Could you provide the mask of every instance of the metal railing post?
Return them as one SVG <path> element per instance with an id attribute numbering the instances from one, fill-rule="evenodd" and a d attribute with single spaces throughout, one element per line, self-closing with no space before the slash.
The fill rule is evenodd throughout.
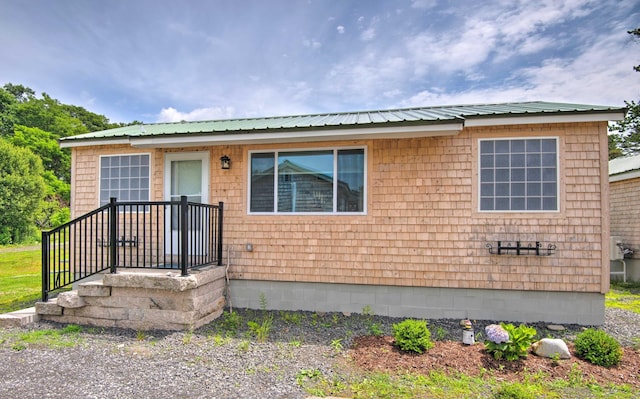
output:
<path id="1" fill-rule="evenodd" d="M 49 258 L 50 260 L 49 251 L 49 235 L 46 231 L 42 231 L 41 240 L 42 238 L 41 245 L 42 273 L 42 302 L 48 302 L 49 285 L 50 271 Z"/>
<path id="2" fill-rule="evenodd" d="M 218 208 L 218 229 L 217 252 L 217 265 L 220 266 L 222 265 L 223 251 L 223 215 L 224 203 L 219 201 Z"/>
<path id="3" fill-rule="evenodd" d="M 188 275 L 187 265 L 188 245 L 188 205 L 187 196 L 180 196 L 180 257 L 181 273 L 183 277 Z"/>
<path id="4" fill-rule="evenodd" d="M 109 245 L 110 269 L 111 273 L 115 274 L 117 272 L 116 268 L 117 264 L 117 234 L 118 214 L 116 202 L 117 198 L 110 198 L 109 217 Z"/>

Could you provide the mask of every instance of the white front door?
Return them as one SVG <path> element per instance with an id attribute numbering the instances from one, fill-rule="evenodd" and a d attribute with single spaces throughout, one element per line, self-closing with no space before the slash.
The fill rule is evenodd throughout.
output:
<path id="1" fill-rule="evenodd" d="M 180 201 L 180 196 L 186 195 L 189 202 L 208 203 L 209 177 L 209 152 L 186 152 L 184 153 L 165 153 L 165 167 L 164 196 L 166 201 Z M 165 246 L 165 253 L 177 254 L 180 248 L 179 221 L 179 207 L 175 206 L 171 208 L 171 217 L 166 220 L 167 242 Z M 203 231 L 201 222 L 190 220 L 188 224 L 190 241 L 201 242 Z M 202 255 L 202 253 L 194 253 L 193 255 Z M 201 248 L 196 252 L 203 252 Z"/>

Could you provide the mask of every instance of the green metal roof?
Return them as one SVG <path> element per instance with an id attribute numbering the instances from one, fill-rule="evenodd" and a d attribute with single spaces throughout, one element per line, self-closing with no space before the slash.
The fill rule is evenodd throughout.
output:
<path id="1" fill-rule="evenodd" d="M 620 107 L 544 102 L 522 102 L 515 103 L 439 106 L 399 109 L 287 116 L 169 123 L 157 123 L 134 125 L 68 137 L 61 139 L 62 144 L 79 141 L 99 141 L 122 138 L 149 137 L 180 135 L 217 135 L 250 134 L 308 130 L 313 138 L 311 131 L 327 129 L 350 129 L 456 123 L 485 118 L 499 118 L 575 114 L 624 113 L 625 109 Z"/>

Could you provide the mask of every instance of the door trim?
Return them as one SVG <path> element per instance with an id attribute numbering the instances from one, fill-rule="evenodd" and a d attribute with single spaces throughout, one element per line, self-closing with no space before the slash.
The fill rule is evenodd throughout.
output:
<path id="1" fill-rule="evenodd" d="M 200 160 L 202 161 L 202 203 L 208 203 L 209 199 L 209 176 L 210 172 L 209 167 L 209 163 L 210 153 L 207 151 L 196 151 L 192 152 L 177 152 L 165 153 L 164 158 L 163 196 L 165 201 L 171 201 L 171 187 L 170 183 L 171 173 L 171 161 Z"/>

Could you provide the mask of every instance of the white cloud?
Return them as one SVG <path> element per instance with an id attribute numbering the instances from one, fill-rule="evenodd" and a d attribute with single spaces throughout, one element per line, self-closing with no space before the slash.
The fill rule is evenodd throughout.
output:
<path id="1" fill-rule="evenodd" d="M 545 1 L 527 2 L 518 2 L 514 9 L 504 11 L 496 10 L 497 12 L 488 14 L 488 17 L 493 18 L 494 22 L 506 39 L 511 39 L 511 41 L 520 41 L 534 32 L 541 31 L 547 26 L 576 18 L 588 14 L 592 8 L 597 6 L 598 2 L 591 0 L 572 0 L 566 1 L 544 0 Z"/>
<path id="2" fill-rule="evenodd" d="M 436 7 L 438 3 L 437 0 L 413 0 L 411 6 L 412 8 L 423 9 L 430 9 Z"/>
<path id="3" fill-rule="evenodd" d="M 322 46 L 320 42 L 316 40 L 312 39 L 304 39 L 303 42 L 302 42 L 305 47 L 315 49 L 319 48 Z"/>
<path id="4" fill-rule="evenodd" d="M 640 84 L 640 74 L 632 70 L 633 56 L 625 54 L 625 40 L 619 34 L 613 34 L 603 37 L 575 58 L 555 58 L 546 60 L 542 65 L 514 71 L 505 84 L 483 89 L 467 89 L 456 92 L 433 88 L 422 91 L 401 102 L 398 106 L 407 107 L 434 105 L 506 102 L 539 100 L 622 106 L 623 100 L 636 98 L 638 94 L 637 88 Z M 621 58 L 611 62 L 605 62 L 611 58 L 611 54 L 620 54 Z"/>
<path id="5" fill-rule="evenodd" d="M 370 27 L 371 28 L 366 29 L 362 32 L 360 36 L 363 41 L 369 41 L 375 38 L 376 34 L 376 32 L 374 28 Z"/>
<path id="6" fill-rule="evenodd" d="M 434 69 L 451 73 L 452 72 L 471 68 L 485 61 L 495 46 L 497 41 L 498 32 L 495 26 L 487 21 L 477 20 L 469 20 L 462 30 L 443 34 L 435 35 L 430 32 L 424 32 L 407 40 L 406 45 L 408 53 L 412 55 L 416 75 L 421 76 Z"/>
<path id="7" fill-rule="evenodd" d="M 345 32 L 345 27 L 341 25 L 338 25 L 336 29 L 339 34 L 344 34 Z"/>
<path id="8" fill-rule="evenodd" d="M 407 75 L 408 66 L 406 58 L 400 57 L 393 57 L 385 56 L 374 51 L 364 54 L 360 54 L 360 58 L 355 62 L 345 62 L 333 67 L 328 74 L 325 86 L 329 90 L 344 97 L 365 98 L 373 96 L 380 92 L 399 89 L 401 82 Z"/>
<path id="9" fill-rule="evenodd" d="M 403 93 L 401 90 L 397 89 L 394 89 L 390 90 L 383 92 L 383 96 L 390 99 L 396 98 L 402 95 Z"/>
<path id="10" fill-rule="evenodd" d="M 157 122 L 172 122 L 189 121 L 210 120 L 227 119 L 233 117 L 235 110 L 233 107 L 216 107 L 200 108 L 187 112 L 181 112 L 172 107 L 163 108 L 157 117 Z"/>
<path id="11" fill-rule="evenodd" d="M 632 70 L 633 57 L 625 53 L 624 43 L 616 34 L 602 39 L 595 43 L 578 56 L 571 59 L 556 58 L 545 61 L 541 66 L 528 68 L 521 71 L 519 77 L 525 80 L 538 94 L 564 101 L 595 103 L 603 103 L 622 106 L 623 100 L 637 98 L 640 84 L 640 75 Z M 619 59 L 611 60 L 611 54 L 620 54 Z"/>

